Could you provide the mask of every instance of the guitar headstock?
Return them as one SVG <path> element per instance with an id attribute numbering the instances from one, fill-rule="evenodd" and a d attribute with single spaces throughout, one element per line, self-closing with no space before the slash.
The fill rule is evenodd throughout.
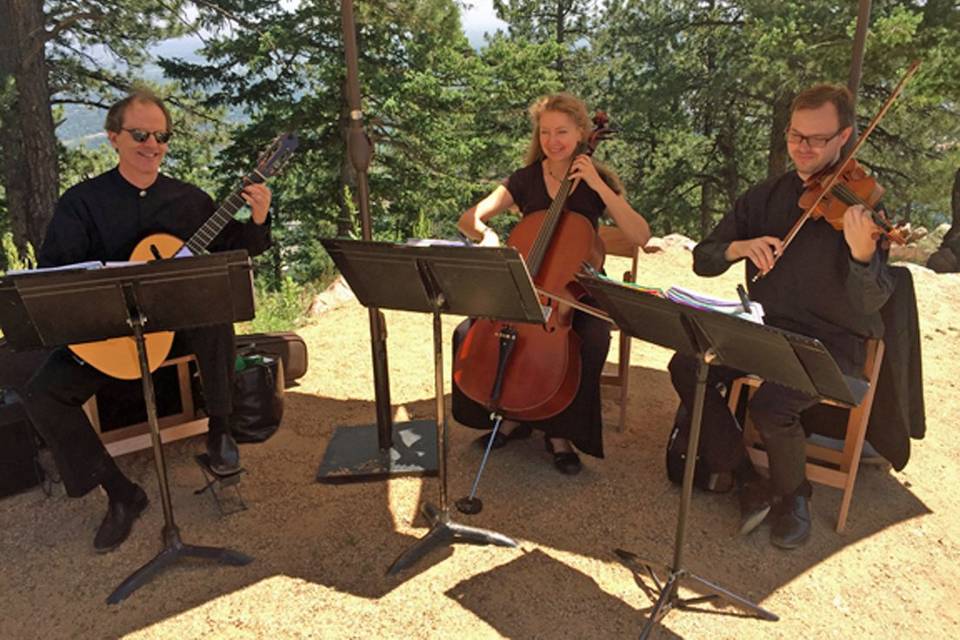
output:
<path id="1" fill-rule="evenodd" d="M 265 179 L 276 175 L 283 167 L 290 158 L 298 146 L 299 142 L 295 133 L 289 132 L 277 136 L 270 145 L 264 151 L 259 158 L 257 164 L 257 170 Z"/>

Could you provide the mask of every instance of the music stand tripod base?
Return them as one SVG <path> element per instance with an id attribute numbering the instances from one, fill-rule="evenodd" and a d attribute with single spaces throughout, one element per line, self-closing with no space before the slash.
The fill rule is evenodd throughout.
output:
<path id="1" fill-rule="evenodd" d="M 654 626 L 672 609 L 695 610 L 692 605 L 719 599 L 765 620 L 778 621 L 779 617 L 741 596 L 707 581 L 683 568 L 682 553 L 688 514 L 692 493 L 694 466 L 697 455 L 709 365 L 714 356 L 709 352 L 703 355 L 698 364 L 696 389 L 681 495 L 681 500 L 672 566 L 658 565 L 638 558 L 634 553 L 615 548 L 615 554 L 638 577 L 644 572 L 652 579 L 659 594 L 655 605 L 640 636 L 641 640 L 648 638 Z M 684 599 L 679 596 L 679 587 L 684 584 L 707 595 Z M 658 566 L 662 567 L 668 578 L 663 584 L 654 568 Z"/>
<path id="2" fill-rule="evenodd" d="M 144 319 L 142 314 L 138 315 L 131 314 L 131 323 L 135 332 L 135 340 L 139 357 L 148 419 L 150 429 L 164 512 L 165 522 L 162 532 L 163 550 L 152 559 L 124 580 L 107 598 L 107 604 L 117 604 L 148 582 L 165 568 L 184 558 L 197 558 L 211 560 L 223 564 L 238 566 L 249 564 L 254 558 L 237 551 L 225 548 L 201 546 L 184 544 L 180 537 L 179 530 L 174 523 L 173 513 L 159 431 L 152 378 L 149 372 L 143 331 Z M 136 297 L 131 291 L 130 296 Z"/>
<path id="3" fill-rule="evenodd" d="M 387 575 L 393 576 L 410 567 L 435 548 L 449 545 L 456 542 L 463 542 L 479 544 L 490 544 L 503 547 L 517 548 L 519 544 L 513 539 L 500 533 L 455 522 L 450 518 L 449 510 L 441 511 L 429 503 L 424 503 L 421 511 L 431 527 L 430 531 L 416 543 L 401 554 L 387 570 Z"/>

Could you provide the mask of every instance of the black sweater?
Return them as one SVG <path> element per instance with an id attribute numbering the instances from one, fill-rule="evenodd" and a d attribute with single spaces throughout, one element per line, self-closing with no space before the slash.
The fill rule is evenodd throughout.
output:
<path id="1" fill-rule="evenodd" d="M 48 267 L 93 260 L 104 261 L 127 261 L 135 245 L 147 235 L 160 232 L 174 235 L 185 241 L 212 215 L 216 208 L 211 198 L 197 187 L 161 174 L 152 186 L 142 190 L 126 181 L 116 168 L 78 184 L 66 191 L 59 200 L 38 256 L 39 267 Z M 230 221 L 208 248 L 212 251 L 244 248 L 253 256 L 263 252 L 271 245 L 269 217 L 263 225 Z"/>
<path id="2" fill-rule="evenodd" d="M 749 282 L 757 271 L 751 260 L 745 260 L 750 297 L 764 306 L 766 324 L 820 339 L 845 371 L 857 371 L 864 361 L 864 337 L 882 337 L 884 328 L 879 311 L 894 289 L 886 262 L 887 251 L 879 247 L 869 264 L 862 264 L 852 258 L 842 232 L 834 229 L 823 219 L 807 221 L 769 273 L 755 283 Z M 734 207 L 694 250 L 694 270 L 700 276 L 713 276 L 723 274 L 732 263 L 723 257 L 730 242 L 768 235 L 783 238 L 803 212 L 797 203 L 804 188 L 803 182 L 794 170 L 770 179 L 750 189 L 738 199 Z"/>

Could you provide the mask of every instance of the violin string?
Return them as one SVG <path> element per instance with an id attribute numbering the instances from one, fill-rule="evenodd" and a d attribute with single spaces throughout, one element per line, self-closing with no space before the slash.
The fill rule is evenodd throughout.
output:
<path id="1" fill-rule="evenodd" d="M 840 198 L 843 202 L 849 206 L 856 204 L 859 204 L 869 208 L 869 204 L 858 196 L 845 185 L 841 184 L 836 184 L 832 190 L 832 192 Z"/>
<path id="2" fill-rule="evenodd" d="M 871 214 L 872 219 L 885 230 L 890 230 L 891 226 L 869 203 L 863 200 L 845 185 L 841 184 L 836 184 L 831 191 L 831 192 L 838 196 L 840 200 L 849 206 L 859 204 L 865 207 Z"/>

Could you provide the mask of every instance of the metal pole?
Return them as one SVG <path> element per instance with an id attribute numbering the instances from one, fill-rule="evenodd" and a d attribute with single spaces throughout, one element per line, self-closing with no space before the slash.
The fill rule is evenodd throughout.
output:
<path id="1" fill-rule="evenodd" d="M 347 144 L 349 157 L 357 174 L 357 192 L 362 230 L 362 240 L 372 241 L 372 228 L 369 204 L 368 169 L 372 153 L 369 139 L 363 128 L 359 81 L 358 58 L 352 0 L 342 0 L 341 4 L 346 64 L 346 89 L 350 120 Z M 371 337 L 379 447 L 382 451 L 390 449 L 392 442 L 392 424 L 387 355 L 385 322 L 382 314 L 377 308 L 369 307 L 368 312 Z"/>
<path id="2" fill-rule="evenodd" d="M 435 363 L 435 399 L 437 450 L 440 497 L 440 512 L 446 514 L 448 508 L 446 465 L 448 450 L 443 389 L 443 380 L 444 374 L 442 354 L 443 350 L 443 337 L 441 313 L 440 313 L 443 303 L 443 294 L 437 293 L 433 318 L 433 328 Z"/>
<path id="3" fill-rule="evenodd" d="M 854 107 L 856 106 L 859 88 L 861 83 L 863 62 L 872 4 L 872 0 L 860 0 L 859 5 L 856 29 L 854 39 L 848 84 L 848 88 L 853 95 Z M 844 152 L 847 153 L 859 134 L 855 119 L 852 134 L 845 146 Z"/>

